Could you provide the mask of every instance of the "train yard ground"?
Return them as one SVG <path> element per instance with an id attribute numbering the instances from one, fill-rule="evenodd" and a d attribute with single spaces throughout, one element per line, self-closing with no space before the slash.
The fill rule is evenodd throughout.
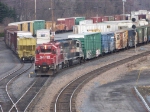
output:
<path id="1" fill-rule="evenodd" d="M 78 112 L 135 112 L 147 112 L 143 104 L 136 95 L 134 91 L 134 87 L 136 86 L 148 103 L 149 89 L 149 84 L 150 76 L 149 72 L 150 64 L 150 56 L 146 56 L 144 57 L 133 61 L 117 67 L 108 71 L 104 73 L 98 77 L 92 80 L 84 86 L 80 92 L 77 97 L 76 103 L 76 107 Z M 124 52 L 120 52 L 104 56 L 97 60 L 74 67 L 70 69 L 65 70 L 57 74 L 52 81 L 50 77 L 45 83 L 44 88 L 39 94 L 35 102 L 33 102 L 34 106 L 33 107 L 32 112 L 50 112 L 50 106 L 55 96 L 61 88 L 68 84 L 69 82 L 78 77 L 103 66 L 134 55 L 139 54 L 143 52 L 149 51 L 150 45 L 146 45 L 137 48 L 135 53 L 135 49 L 125 50 Z M 6 48 L 4 43 L 2 40 L 0 43 L 0 78 L 3 78 L 7 74 L 11 73 L 15 69 L 20 66 L 18 59 L 13 55 L 13 52 Z M 26 88 L 31 85 L 31 84 L 35 78 L 35 75 L 30 78 L 28 74 L 33 71 L 32 67 L 31 70 L 26 73 L 12 83 L 11 89 L 13 93 L 16 98 L 21 95 Z M 1 94 L 0 97 L 1 101 L 6 101 L 5 96 Z M 63 38 L 66 38 L 66 33 Z M 0 93 L 2 93 L 2 90 L 0 90 Z M 139 75 L 139 80 L 138 78 Z"/>

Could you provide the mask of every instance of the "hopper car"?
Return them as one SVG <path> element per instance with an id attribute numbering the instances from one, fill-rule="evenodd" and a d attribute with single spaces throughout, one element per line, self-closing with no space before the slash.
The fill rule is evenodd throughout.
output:
<path id="1" fill-rule="evenodd" d="M 12 26 L 9 29 L 8 26 L 5 30 L 5 39 L 4 39 L 6 46 L 12 50 L 17 56 L 20 60 L 20 61 L 25 62 L 29 61 L 32 62 L 34 61 L 35 52 L 36 44 L 36 39 L 31 36 L 33 35 L 29 32 L 19 31 L 14 28 L 15 29 L 11 28 Z"/>

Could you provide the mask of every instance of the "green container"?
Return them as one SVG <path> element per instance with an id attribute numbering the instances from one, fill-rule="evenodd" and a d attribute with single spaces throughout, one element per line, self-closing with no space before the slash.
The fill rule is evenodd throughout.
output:
<path id="1" fill-rule="evenodd" d="M 72 17 L 75 18 L 75 25 L 79 25 L 79 22 L 86 19 L 84 18 L 86 17 Z"/>
<path id="2" fill-rule="evenodd" d="M 97 57 L 102 53 L 101 42 L 101 33 L 89 32 L 91 33 L 84 33 L 78 34 L 68 35 L 68 38 L 76 39 L 80 40 L 82 44 L 82 48 L 84 53 L 85 59 L 90 59 L 96 57 Z"/>
<path id="3" fill-rule="evenodd" d="M 44 29 L 45 29 L 45 20 L 34 20 L 33 27 L 33 31 L 34 37 L 36 34 L 37 30 Z"/>

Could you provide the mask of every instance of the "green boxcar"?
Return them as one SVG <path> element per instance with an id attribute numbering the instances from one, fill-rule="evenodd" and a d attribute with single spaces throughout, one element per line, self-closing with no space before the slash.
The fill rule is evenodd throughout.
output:
<path id="1" fill-rule="evenodd" d="M 149 42 L 150 40 L 150 25 L 148 25 L 147 28 L 147 36 Z"/>
<path id="2" fill-rule="evenodd" d="M 86 19 L 84 18 L 86 17 L 72 17 L 75 18 L 75 25 L 79 25 L 79 22 Z"/>
<path id="3" fill-rule="evenodd" d="M 45 29 L 45 20 L 34 20 L 33 27 L 33 35 L 36 36 L 36 34 L 37 30 L 44 29 Z"/>
<path id="4" fill-rule="evenodd" d="M 145 26 L 140 26 L 142 27 L 138 27 L 136 28 L 137 34 L 137 44 L 139 44 L 143 43 L 147 41 L 147 27 Z"/>
<path id="5" fill-rule="evenodd" d="M 85 59 L 90 59 L 96 57 L 97 57 L 102 53 L 101 42 L 101 33 L 92 32 L 88 33 L 90 32 L 86 33 L 84 33 L 78 34 L 68 35 L 68 38 L 77 39 L 81 41 L 82 45 L 82 47 L 84 54 Z"/>

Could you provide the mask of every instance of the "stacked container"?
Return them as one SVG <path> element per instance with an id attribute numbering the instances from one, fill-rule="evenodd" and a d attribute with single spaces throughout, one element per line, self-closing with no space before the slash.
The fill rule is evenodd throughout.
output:
<path id="1" fill-rule="evenodd" d="M 71 17 L 75 19 L 75 25 L 79 25 L 79 22 L 86 19 L 84 18 L 86 17 Z"/>
<path id="2" fill-rule="evenodd" d="M 93 20 L 83 20 L 79 22 L 79 25 L 92 24 L 93 24 Z"/>
<path id="3" fill-rule="evenodd" d="M 94 20 L 93 21 L 93 23 L 98 23 L 102 22 L 102 17 L 91 17 L 90 19 Z"/>
<path id="4" fill-rule="evenodd" d="M 84 53 L 85 59 L 90 59 L 96 57 L 97 57 L 102 53 L 101 42 L 101 34 L 99 33 L 80 33 L 82 34 L 78 34 L 68 35 L 68 38 L 76 39 L 80 40 L 82 44 L 82 48 Z"/>
<path id="5" fill-rule="evenodd" d="M 36 36 L 37 30 L 44 29 L 45 29 L 45 20 L 34 20 L 33 27 L 33 36 Z"/>

